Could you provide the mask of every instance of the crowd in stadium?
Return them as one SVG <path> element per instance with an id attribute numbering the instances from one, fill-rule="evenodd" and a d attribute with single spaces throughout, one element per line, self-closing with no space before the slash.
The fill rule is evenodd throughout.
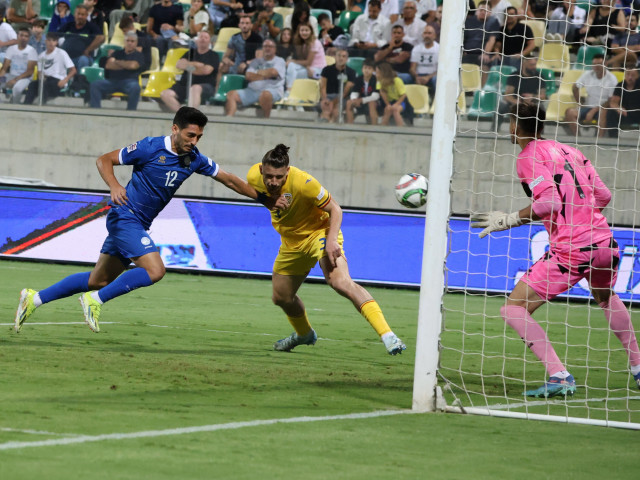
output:
<path id="1" fill-rule="evenodd" d="M 0 5 L 0 73 L 1 101 L 30 104 L 63 95 L 82 97 L 91 108 L 100 108 L 104 98 L 123 97 L 129 110 L 136 110 L 139 100 L 155 100 L 162 110 L 175 111 L 186 102 L 195 107 L 208 103 L 224 105 L 226 115 L 234 115 L 239 108 L 253 107 L 258 115 L 268 117 L 275 104 L 290 108 L 318 110 L 320 122 L 335 122 L 344 111 L 347 123 L 363 114 L 369 124 L 411 124 L 415 114 L 433 113 L 442 11 L 441 0 L 313 0 L 209 0 L 159 0 L 1 0 Z M 578 124 L 599 126 L 597 135 L 617 135 L 617 126 L 636 126 L 640 119 L 636 52 L 640 49 L 636 0 L 536 1 L 530 0 L 470 0 L 464 31 L 462 81 L 465 92 L 474 97 L 470 113 L 506 112 L 519 98 L 530 97 L 548 102 L 552 120 L 563 121 L 572 133 L 578 133 Z M 44 68 L 44 79 L 38 80 L 37 67 Z"/>

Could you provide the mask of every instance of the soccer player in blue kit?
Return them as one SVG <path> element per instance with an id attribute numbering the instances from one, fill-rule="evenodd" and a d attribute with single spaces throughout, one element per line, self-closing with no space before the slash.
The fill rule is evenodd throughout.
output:
<path id="1" fill-rule="evenodd" d="M 76 294 L 84 292 L 79 298 L 87 325 L 95 332 L 99 332 L 99 317 L 102 304 L 112 299 L 141 287 L 149 286 L 161 280 L 165 273 L 165 267 L 154 243 L 147 232 L 153 220 L 169 202 L 183 182 L 194 173 L 209 176 L 238 193 L 259 201 L 269 208 L 287 209 L 288 203 L 283 196 L 273 199 L 260 194 L 244 180 L 233 174 L 224 171 L 211 159 L 199 152 L 196 145 L 201 138 L 208 118 L 196 108 L 183 107 L 175 114 L 170 136 L 147 137 L 124 148 L 107 153 L 97 159 L 97 169 L 110 190 L 111 202 L 106 224 L 109 234 L 102 247 L 98 261 L 92 271 L 73 274 L 39 292 L 29 289 L 22 289 L 15 320 L 15 331 L 19 332 L 23 324 L 40 305 Z M 132 177 L 125 189 L 114 176 L 114 165 L 134 165 Z M 136 268 L 126 269 L 132 260 Z"/>

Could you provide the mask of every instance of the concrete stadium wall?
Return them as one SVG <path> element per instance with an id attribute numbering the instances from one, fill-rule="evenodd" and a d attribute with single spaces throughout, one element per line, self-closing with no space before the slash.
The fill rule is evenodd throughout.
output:
<path id="1" fill-rule="evenodd" d="M 393 186 L 403 173 L 415 171 L 428 175 L 431 131 L 427 127 L 399 128 L 370 127 L 361 132 L 362 126 L 326 126 L 308 122 L 298 123 L 286 120 L 269 121 L 211 116 L 199 149 L 220 164 L 222 168 L 243 177 L 251 165 L 259 161 L 264 153 L 278 143 L 289 144 L 293 164 L 310 172 L 324 184 L 342 205 L 351 207 L 400 209 L 393 195 Z M 172 114 L 136 112 L 123 116 L 124 112 L 103 110 L 98 112 L 81 109 L 34 108 L 0 105 L 3 126 L 0 130 L 0 176 L 38 178 L 62 187 L 107 190 L 95 167 L 95 159 L 103 153 L 120 148 L 141 138 L 169 134 Z M 504 135 L 500 138 L 465 129 L 476 125 L 469 122 L 462 124 L 456 143 L 452 204 L 455 213 L 497 209 L 507 210 L 521 207 L 527 203 L 514 173 L 516 149 Z M 615 191 L 614 203 L 606 212 L 610 220 L 620 224 L 638 224 L 639 198 L 637 131 L 634 138 L 627 137 L 631 146 L 614 150 L 615 144 L 607 140 L 594 146 L 592 137 L 585 136 L 580 148 L 594 162 L 606 184 Z M 210 179 L 194 175 L 179 191 L 180 195 L 226 198 L 238 198 L 236 194 Z M 125 185 L 130 175 L 130 167 L 120 167 L 115 169 L 119 180 Z M 485 122 L 480 128 L 489 128 Z"/>

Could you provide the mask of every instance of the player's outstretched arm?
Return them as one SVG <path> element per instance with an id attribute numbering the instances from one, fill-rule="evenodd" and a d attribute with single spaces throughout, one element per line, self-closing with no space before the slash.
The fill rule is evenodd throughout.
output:
<path id="1" fill-rule="evenodd" d="M 341 208 L 336 201 L 332 198 L 327 205 L 322 208 L 322 210 L 330 214 L 329 229 L 326 239 L 326 246 L 325 246 L 327 254 L 332 266 L 335 267 L 336 265 L 337 258 L 342 255 L 341 248 L 338 242 L 338 236 L 341 226 L 343 214 Z"/>
<path id="2" fill-rule="evenodd" d="M 113 169 L 114 165 L 119 165 L 119 154 L 120 150 L 115 150 L 99 157 L 96 162 L 99 173 L 109 188 L 111 193 L 111 200 L 117 205 L 124 205 L 128 200 L 125 188 L 119 183 L 115 176 Z"/>
<path id="3" fill-rule="evenodd" d="M 480 232 L 479 237 L 482 238 L 492 232 L 506 230 L 538 219 L 530 205 L 517 212 L 507 213 L 496 211 L 471 215 L 471 228 L 483 228 L 482 232 Z"/>
<path id="4" fill-rule="evenodd" d="M 271 197 L 258 192 L 247 182 L 234 174 L 224 171 L 220 169 L 217 175 L 212 178 L 226 186 L 228 188 L 240 194 L 256 200 L 261 203 L 270 210 L 275 208 L 284 209 L 288 208 L 289 205 L 283 194 L 278 197 Z"/>

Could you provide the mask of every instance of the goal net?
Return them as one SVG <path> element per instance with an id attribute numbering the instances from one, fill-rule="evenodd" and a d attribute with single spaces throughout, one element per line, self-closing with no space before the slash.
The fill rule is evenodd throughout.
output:
<path id="1" fill-rule="evenodd" d="M 544 104 L 547 114 L 543 136 L 579 149 L 592 163 L 613 197 L 603 212 L 620 249 L 618 276 L 613 289 L 626 305 L 639 338 L 640 316 L 635 312 L 640 298 L 640 268 L 637 257 L 640 246 L 638 153 L 640 140 L 636 115 L 628 102 L 636 98 L 628 78 L 636 60 L 632 54 L 621 66 L 598 67 L 619 52 L 606 37 L 591 43 L 610 43 L 590 46 L 565 16 L 553 11 L 563 2 L 549 2 L 550 15 L 560 18 L 559 24 L 518 11 L 516 27 L 512 9 L 505 12 L 508 32 L 523 33 L 519 53 L 482 55 L 466 43 L 471 36 L 481 38 L 481 44 L 513 49 L 519 39 L 507 38 L 504 25 L 494 31 L 482 13 L 469 9 L 466 0 L 445 1 L 432 145 L 414 395 L 414 409 L 445 408 L 450 411 L 602 425 L 640 429 L 640 391 L 631 372 L 627 352 L 609 326 L 602 309 L 591 296 L 586 279 L 534 312 L 533 318 L 544 330 L 563 364 L 576 380 L 575 395 L 535 398 L 525 396 L 525 392 L 545 384 L 548 373 L 517 333 L 501 318 L 501 308 L 518 281 L 549 250 L 549 235 L 540 221 L 478 238 L 480 230 L 470 228 L 469 214 L 494 211 L 515 212 L 531 204 L 522 187 L 516 171 L 516 159 L 522 148 L 510 142 L 509 95 L 517 102 L 528 96 Z M 599 69 L 614 83 L 601 88 L 597 103 L 620 104 L 629 109 L 629 114 L 598 125 L 599 108 L 594 108 L 594 89 L 588 73 Z M 457 101 L 459 91 L 465 91 L 467 108 Z M 456 137 L 447 144 L 446 128 L 453 128 Z M 589 2 L 576 2 L 589 15 Z M 628 24 L 620 34 L 634 35 Z M 572 119 L 581 121 L 577 131 Z M 443 220 L 442 209 L 451 213 Z M 529 54 L 530 41 L 536 46 Z"/>

